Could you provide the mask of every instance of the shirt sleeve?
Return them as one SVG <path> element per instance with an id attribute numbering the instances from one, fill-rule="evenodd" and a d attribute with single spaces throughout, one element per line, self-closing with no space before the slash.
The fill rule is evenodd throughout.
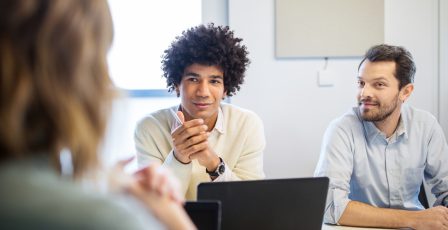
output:
<path id="1" fill-rule="evenodd" d="M 186 164 L 180 163 L 174 156 L 172 148 L 164 160 L 164 153 L 161 152 L 161 146 L 163 142 L 167 142 L 162 137 L 163 133 L 155 124 L 153 128 L 152 121 L 143 121 L 138 124 L 134 135 L 134 139 L 137 153 L 137 159 L 139 167 L 144 167 L 153 162 L 158 162 L 162 164 L 162 167 L 168 168 L 179 181 L 182 194 L 186 194 L 191 179 L 192 173 L 192 163 Z"/>
<path id="2" fill-rule="evenodd" d="M 263 169 L 263 154 L 266 144 L 264 132 L 263 124 L 261 120 L 257 115 L 253 114 L 253 116 L 248 117 L 247 121 L 244 126 L 241 130 L 247 131 L 247 137 L 245 141 L 244 148 L 241 154 L 235 152 L 235 155 L 240 155 L 235 166 L 233 169 L 229 168 L 226 163 L 226 168 L 225 172 L 214 180 L 216 182 L 226 181 L 245 180 L 263 179 L 265 176 Z"/>
<path id="3" fill-rule="evenodd" d="M 333 122 L 326 131 L 324 137 L 321 148 L 320 158 L 315 171 L 314 176 L 319 177 L 328 177 L 330 181 L 324 218 L 324 223 L 337 224 L 345 209 L 350 200 L 348 196 L 350 192 L 350 180 L 353 169 L 353 153 L 350 142 L 350 135 L 348 130 L 346 130 L 335 122 Z"/>
<path id="4" fill-rule="evenodd" d="M 436 196 L 436 200 L 434 205 L 440 205 L 445 197 L 448 195 L 448 148 L 445 136 L 442 129 L 438 123 L 434 120 L 433 128 L 430 136 L 428 140 L 427 156 L 427 160 L 425 170 L 425 179 L 430 187 L 432 187 L 431 192 Z"/>

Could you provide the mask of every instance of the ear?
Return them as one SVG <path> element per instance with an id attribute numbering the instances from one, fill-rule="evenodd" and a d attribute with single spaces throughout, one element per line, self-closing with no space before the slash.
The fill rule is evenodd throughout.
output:
<path id="1" fill-rule="evenodd" d="M 411 83 L 409 83 L 400 90 L 400 96 L 399 96 L 401 101 L 403 102 L 407 100 L 412 93 L 414 89 L 414 85 Z"/>
<path id="2" fill-rule="evenodd" d="M 226 100 L 225 99 L 227 95 L 227 90 L 224 90 L 222 100 Z"/>
<path id="3" fill-rule="evenodd" d="M 176 93 L 177 97 L 181 96 L 180 95 L 180 93 L 179 86 L 177 85 L 174 86 Z"/>

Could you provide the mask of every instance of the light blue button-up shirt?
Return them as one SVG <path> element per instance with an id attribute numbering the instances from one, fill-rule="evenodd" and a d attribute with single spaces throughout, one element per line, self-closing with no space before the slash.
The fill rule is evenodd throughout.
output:
<path id="1" fill-rule="evenodd" d="M 412 210 L 424 209 L 418 199 L 418 195 L 421 183 L 424 179 L 431 188 L 437 199 L 436 204 L 440 203 L 443 198 L 448 194 L 448 146 L 442 130 L 436 119 L 429 113 L 403 104 L 401 110 L 401 115 L 399 124 L 394 134 L 388 138 L 371 122 L 363 121 L 359 113 L 359 108 L 355 107 L 346 114 L 332 122 L 326 131 L 322 145 L 320 159 L 315 172 L 315 176 L 326 176 L 330 178 L 330 184 L 324 221 L 328 223 L 336 224 L 343 213 L 350 200 L 363 202 L 377 207 Z"/>

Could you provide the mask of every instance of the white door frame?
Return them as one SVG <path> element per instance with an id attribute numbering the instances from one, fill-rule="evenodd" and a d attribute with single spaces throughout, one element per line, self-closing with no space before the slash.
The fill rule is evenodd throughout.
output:
<path id="1" fill-rule="evenodd" d="M 448 141 L 448 1 L 444 0 L 439 0 L 439 66 L 439 111 L 438 118 Z"/>

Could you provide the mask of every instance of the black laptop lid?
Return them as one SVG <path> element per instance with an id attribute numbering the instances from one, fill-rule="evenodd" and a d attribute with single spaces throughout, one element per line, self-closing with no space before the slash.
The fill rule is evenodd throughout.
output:
<path id="1" fill-rule="evenodd" d="M 304 229 L 308 230 L 321 229 L 329 181 L 327 177 L 320 177 L 316 178 L 300 178 L 247 181 L 217 182 L 201 183 L 198 187 L 198 200 L 221 200 L 222 220 L 221 229 L 225 230 L 236 229 L 255 229 L 259 230 L 270 229 Z"/>
<path id="2" fill-rule="evenodd" d="M 188 201 L 184 203 L 184 208 L 191 219 L 197 228 L 199 230 L 220 230 L 221 224 L 221 205 L 220 201 L 214 200 L 212 201 Z"/>

